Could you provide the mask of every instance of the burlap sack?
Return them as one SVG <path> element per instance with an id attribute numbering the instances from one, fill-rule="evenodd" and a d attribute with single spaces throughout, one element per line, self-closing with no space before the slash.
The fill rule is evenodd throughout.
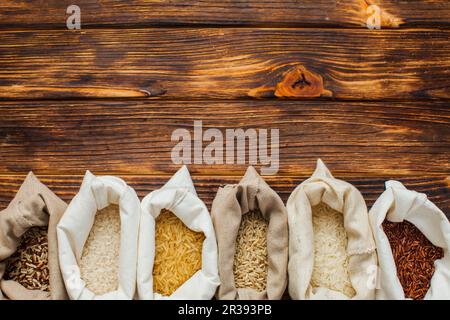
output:
<path id="1" fill-rule="evenodd" d="M 66 208 L 66 204 L 36 178 L 34 174 L 30 172 L 16 195 L 7 208 L 0 212 L 0 299 L 25 300 L 32 300 L 51 299 L 58 300 L 67 299 L 67 295 L 62 278 L 59 266 L 56 226 L 60 219 Z M 27 289 L 17 282 L 10 280 L 4 280 L 3 278 L 6 267 L 6 261 L 16 250 L 20 242 L 22 236 L 30 227 L 42 227 L 48 225 L 48 260 L 50 288 L 50 292 L 46 292 L 38 290 L 31 290 Z"/>
<path id="2" fill-rule="evenodd" d="M 219 255 L 219 272 L 221 283 L 217 295 L 218 299 L 229 300 L 245 300 L 250 299 L 255 300 L 266 299 L 275 300 L 281 298 L 286 288 L 287 283 L 288 237 L 287 215 L 285 206 L 280 198 L 259 175 L 253 167 L 249 167 L 245 175 L 237 185 L 228 185 L 219 189 L 212 205 L 212 217 L 218 243 Z M 268 263 L 267 288 L 265 292 L 259 292 L 250 288 L 236 288 L 234 280 L 233 267 L 235 251 L 235 244 L 241 220 L 242 215 L 258 208 L 264 217 L 269 221 L 267 236 Z"/>
<path id="3" fill-rule="evenodd" d="M 349 269 L 351 283 L 357 294 L 352 299 L 373 299 L 375 295 L 375 281 L 377 261 L 373 236 L 371 231 L 367 209 L 364 199 L 358 190 L 348 183 L 334 178 L 321 160 L 317 161 L 317 167 L 313 175 L 298 186 L 288 199 L 287 206 L 290 236 L 289 251 L 289 292 L 292 299 L 349 299 L 344 294 L 327 288 L 313 288 L 310 284 L 314 262 L 314 244 L 312 220 L 312 207 L 323 202 L 335 210 L 344 213 L 344 226 L 347 233 L 347 252 L 349 256 Z"/>
<path id="4" fill-rule="evenodd" d="M 69 297 L 73 300 L 130 300 L 134 298 L 136 287 L 137 251 L 138 243 L 138 234 L 140 214 L 140 202 L 135 191 L 120 178 L 112 176 L 96 176 L 87 170 L 79 191 L 72 200 L 57 227 L 57 231 L 59 247 L 59 255 L 61 270 Z M 119 206 L 120 222 L 120 240 L 118 286 L 116 290 L 98 296 L 88 288 L 82 278 L 79 265 L 84 247 L 94 223 L 97 212 L 112 204 Z M 103 267 L 100 260 L 98 267 Z"/>
<path id="5" fill-rule="evenodd" d="M 382 224 L 385 220 L 393 222 L 401 222 L 405 220 L 413 224 L 436 246 L 443 248 L 444 254 L 443 258 L 435 261 L 435 270 L 432 277 L 430 287 L 424 299 L 450 299 L 450 224 L 444 213 L 429 200 L 425 194 L 406 189 L 399 181 L 388 181 L 386 184 L 386 189 L 372 207 L 369 214 L 372 229 L 376 240 L 379 265 L 379 279 L 376 292 L 376 299 L 394 299 L 398 300 L 405 299 L 403 288 L 397 276 L 397 270 L 389 241 L 383 229 Z"/>
<path id="6" fill-rule="evenodd" d="M 141 219 L 139 235 L 139 248 L 138 261 L 137 284 L 139 298 L 145 300 L 208 300 L 213 297 L 219 283 L 217 260 L 217 245 L 213 225 L 207 207 L 197 195 L 195 188 L 187 167 L 183 166 L 161 189 L 153 191 L 142 200 L 141 207 Z M 170 210 L 176 216 L 191 230 L 203 233 L 205 237 L 202 247 L 202 267 L 169 296 L 165 296 L 153 291 L 153 266 L 155 255 L 155 222 L 162 209 Z"/>

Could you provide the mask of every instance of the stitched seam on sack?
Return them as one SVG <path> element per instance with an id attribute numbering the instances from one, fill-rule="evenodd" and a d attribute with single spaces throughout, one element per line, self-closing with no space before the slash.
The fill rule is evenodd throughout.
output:
<path id="1" fill-rule="evenodd" d="M 376 250 L 375 246 L 370 248 L 364 249 L 358 249 L 347 253 L 351 256 L 358 255 L 371 254 L 375 252 Z"/>

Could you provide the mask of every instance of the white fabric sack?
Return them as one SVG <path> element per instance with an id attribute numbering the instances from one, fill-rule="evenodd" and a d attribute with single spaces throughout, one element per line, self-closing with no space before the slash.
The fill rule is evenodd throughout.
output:
<path id="1" fill-rule="evenodd" d="M 128 300 L 133 299 L 136 289 L 136 275 L 138 234 L 140 215 L 140 202 L 134 190 L 119 178 L 110 176 L 102 176 L 96 177 L 87 170 L 78 194 L 74 197 L 60 221 L 57 228 L 60 265 L 67 291 L 72 300 L 90 300 L 94 299 L 105 300 Z M 84 246 L 94 222 L 97 211 L 105 208 L 111 204 L 119 205 L 121 223 L 118 286 L 117 290 L 98 296 L 88 289 L 80 275 L 79 263 Z"/>
<path id="2" fill-rule="evenodd" d="M 217 244 L 211 218 L 205 205 L 197 196 L 191 177 L 187 168 L 184 166 L 160 189 L 152 192 L 144 198 L 141 204 L 142 212 L 139 237 L 138 272 L 137 283 L 139 298 L 147 300 L 156 299 L 164 299 L 183 300 L 187 299 L 198 300 L 207 300 L 212 298 L 219 284 Z M 205 237 L 202 248 L 202 267 L 170 296 L 165 296 L 153 292 L 153 267 L 155 255 L 155 220 L 163 209 L 171 210 L 190 230 L 204 233 Z"/>
<path id="3" fill-rule="evenodd" d="M 443 249 L 444 253 L 444 258 L 435 261 L 435 270 L 431 281 L 431 285 L 424 299 L 450 299 L 450 224 L 444 213 L 431 202 L 427 198 L 425 194 L 406 189 L 399 181 L 388 181 L 386 184 L 386 189 L 377 200 L 371 209 L 369 214 L 371 223 L 377 246 L 379 265 L 379 280 L 376 295 L 376 299 L 405 299 L 403 288 L 397 276 L 397 272 L 389 241 L 383 229 L 382 224 L 385 219 L 392 222 L 397 222 L 408 221 L 417 227 L 430 241 L 434 245 Z"/>
<path id="4" fill-rule="evenodd" d="M 351 282 L 356 294 L 352 299 L 373 299 L 375 295 L 374 275 L 369 271 L 376 269 L 377 263 L 374 240 L 370 226 L 366 204 L 361 194 L 355 187 L 348 183 L 334 178 L 321 160 L 319 158 L 315 172 L 311 177 L 299 185 L 290 196 L 287 203 L 289 230 L 289 261 L 288 265 L 289 283 L 289 293 L 292 299 L 349 299 L 345 294 L 326 288 L 314 288 L 310 285 L 314 262 L 314 240 L 312 220 L 312 207 L 323 202 L 333 209 L 343 213 L 344 219 L 344 225 L 347 235 L 347 252 L 349 256 L 349 274 Z"/>

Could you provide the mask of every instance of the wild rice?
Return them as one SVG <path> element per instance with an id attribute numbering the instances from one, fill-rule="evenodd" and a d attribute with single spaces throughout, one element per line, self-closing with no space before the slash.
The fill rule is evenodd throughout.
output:
<path id="1" fill-rule="evenodd" d="M 19 283 L 26 288 L 32 290 L 50 291 L 48 260 L 48 250 L 47 227 L 32 227 L 22 237 L 16 252 L 8 259 L 5 274 L 5 280 L 13 280 Z"/>
<path id="2" fill-rule="evenodd" d="M 170 295 L 197 272 L 202 266 L 202 247 L 205 237 L 203 233 L 190 230 L 181 220 L 170 211 L 163 209 L 156 220 L 155 243 L 156 248 L 153 270 L 153 279 L 154 291 L 158 293 L 166 296 Z"/>
<path id="3" fill-rule="evenodd" d="M 236 288 L 252 288 L 260 292 L 266 290 L 267 283 L 268 263 L 267 240 L 267 233 L 268 223 L 259 211 L 252 211 L 243 215 L 236 240 L 236 248 L 234 258 L 234 264 L 233 268 L 235 284 Z"/>
<path id="4" fill-rule="evenodd" d="M 96 213 L 94 224 L 84 247 L 80 263 L 81 278 L 85 281 L 86 287 L 97 295 L 101 295 L 118 289 L 119 258 L 120 244 L 120 213 L 118 205 L 110 205 Z"/>
<path id="5" fill-rule="evenodd" d="M 347 252 L 347 234 L 344 227 L 344 223 L 343 214 L 333 209 L 324 203 L 320 203 L 312 208 L 312 213 L 314 240 L 314 264 L 311 282 L 312 287 L 321 287 L 340 292 L 350 298 L 357 294 L 351 284 L 348 267 L 349 259 Z"/>
<path id="6" fill-rule="evenodd" d="M 389 240 L 397 270 L 397 275 L 405 293 L 405 297 L 417 300 L 424 298 L 429 289 L 432 276 L 434 272 L 434 261 L 443 257 L 443 252 L 442 248 L 436 247 L 411 223 L 407 221 L 396 223 L 384 221 L 383 226 L 384 231 Z"/>

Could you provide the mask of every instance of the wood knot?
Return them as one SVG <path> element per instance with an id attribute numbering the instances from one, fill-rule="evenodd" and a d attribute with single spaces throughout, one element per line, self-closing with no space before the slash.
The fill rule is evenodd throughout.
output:
<path id="1" fill-rule="evenodd" d="M 275 86 L 266 85 L 250 90 L 248 94 L 249 96 L 259 98 L 271 97 L 286 98 L 309 98 L 325 96 L 330 97 L 332 96 L 332 92 L 324 88 L 324 84 L 322 76 L 311 71 L 302 65 L 296 65 L 296 66 L 288 70 L 281 75 L 281 81 L 277 82 Z"/>
<path id="2" fill-rule="evenodd" d="M 324 85 L 322 77 L 320 75 L 308 70 L 303 65 L 298 65 L 284 74 L 283 80 L 276 85 L 275 96 L 280 98 L 305 97 L 309 97 L 332 96 L 331 91 L 324 89 Z"/>

